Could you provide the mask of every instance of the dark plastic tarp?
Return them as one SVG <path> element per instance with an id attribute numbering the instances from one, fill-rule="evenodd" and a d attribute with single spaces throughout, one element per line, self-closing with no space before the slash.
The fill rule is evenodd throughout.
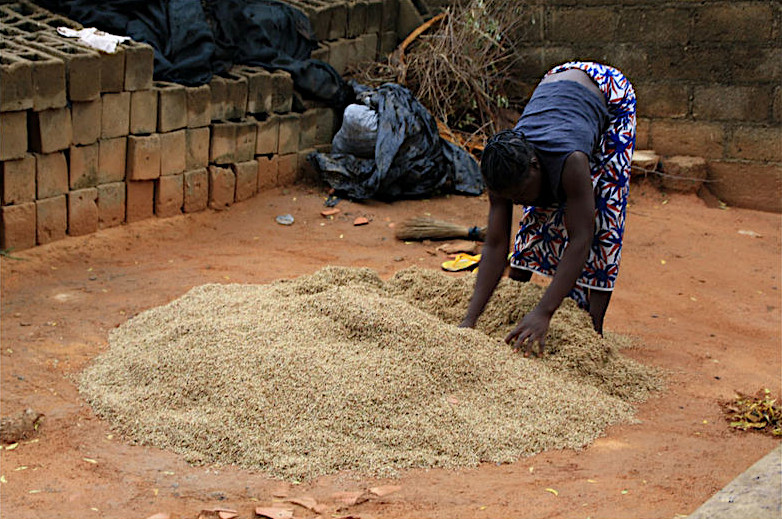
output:
<path id="1" fill-rule="evenodd" d="M 305 96 L 329 102 L 334 106 L 344 107 L 352 93 L 347 84 L 331 66 L 323 61 L 311 59 L 311 51 L 317 47 L 307 16 L 292 6 L 273 0 L 145 0 L 36 0 L 39 5 L 65 15 L 87 27 L 94 27 L 118 35 L 126 35 L 153 46 L 155 50 L 155 79 L 189 85 L 198 85 L 210 82 L 212 75 L 227 71 L 233 64 L 244 64 L 284 70 L 291 74 L 296 89 Z"/>
<path id="2" fill-rule="evenodd" d="M 440 192 L 455 191 L 462 194 L 479 195 L 484 187 L 478 164 L 466 151 L 440 138 L 435 120 L 406 87 L 397 84 L 387 83 L 373 90 L 354 83 L 354 88 L 361 97 L 369 96 L 369 105 L 378 113 L 378 132 L 374 158 L 361 158 L 348 154 L 332 154 L 314 153 L 308 158 L 324 180 L 340 195 L 359 200 L 372 198 L 381 199 L 393 199 L 428 196 Z"/>

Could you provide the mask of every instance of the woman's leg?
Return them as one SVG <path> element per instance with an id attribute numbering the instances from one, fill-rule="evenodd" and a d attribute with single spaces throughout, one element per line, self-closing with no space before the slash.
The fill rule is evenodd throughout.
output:
<path id="1" fill-rule="evenodd" d="M 601 336 L 603 333 L 603 321 L 612 295 L 612 291 L 589 289 L 589 308 L 588 310 L 593 323 L 594 328 Z"/>

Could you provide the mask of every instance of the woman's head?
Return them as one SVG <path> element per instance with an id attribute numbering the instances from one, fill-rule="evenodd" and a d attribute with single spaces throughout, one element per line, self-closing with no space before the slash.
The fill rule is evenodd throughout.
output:
<path id="1" fill-rule="evenodd" d="M 521 133 L 513 130 L 503 130 L 491 137 L 488 141 L 482 155 L 481 166 L 482 175 L 489 190 L 518 202 L 529 204 L 538 197 L 540 190 L 540 174 L 533 148 Z"/>

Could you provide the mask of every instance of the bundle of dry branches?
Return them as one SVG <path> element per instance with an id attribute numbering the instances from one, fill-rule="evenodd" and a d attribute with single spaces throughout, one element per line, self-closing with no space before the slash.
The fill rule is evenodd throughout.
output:
<path id="1" fill-rule="evenodd" d="M 452 136 L 463 145 L 473 142 L 468 148 L 482 148 L 476 141 L 483 141 L 482 136 L 499 130 L 495 125 L 496 115 L 499 110 L 508 107 L 508 98 L 502 89 L 516 60 L 510 38 L 518 29 L 525 3 L 502 0 L 466 0 L 445 10 L 442 16 L 419 34 L 412 34 L 386 62 L 367 66 L 357 72 L 356 79 L 367 84 L 374 85 L 389 81 L 394 81 L 407 87 L 441 124 L 441 133 Z"/>

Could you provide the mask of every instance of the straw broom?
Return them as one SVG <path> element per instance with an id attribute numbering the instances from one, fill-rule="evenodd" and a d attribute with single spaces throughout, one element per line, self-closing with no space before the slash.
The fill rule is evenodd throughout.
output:
<path id="1" fill-rule="evenodd" d="M 461 239 L 480 241 L 484 241 L 486 231 L 485 227 L 469 227 L 440 220 L 429 217 L 415 217 L 398 224 L 395 235 L 397 239 L 407 241 L 436 240 Z"/>

